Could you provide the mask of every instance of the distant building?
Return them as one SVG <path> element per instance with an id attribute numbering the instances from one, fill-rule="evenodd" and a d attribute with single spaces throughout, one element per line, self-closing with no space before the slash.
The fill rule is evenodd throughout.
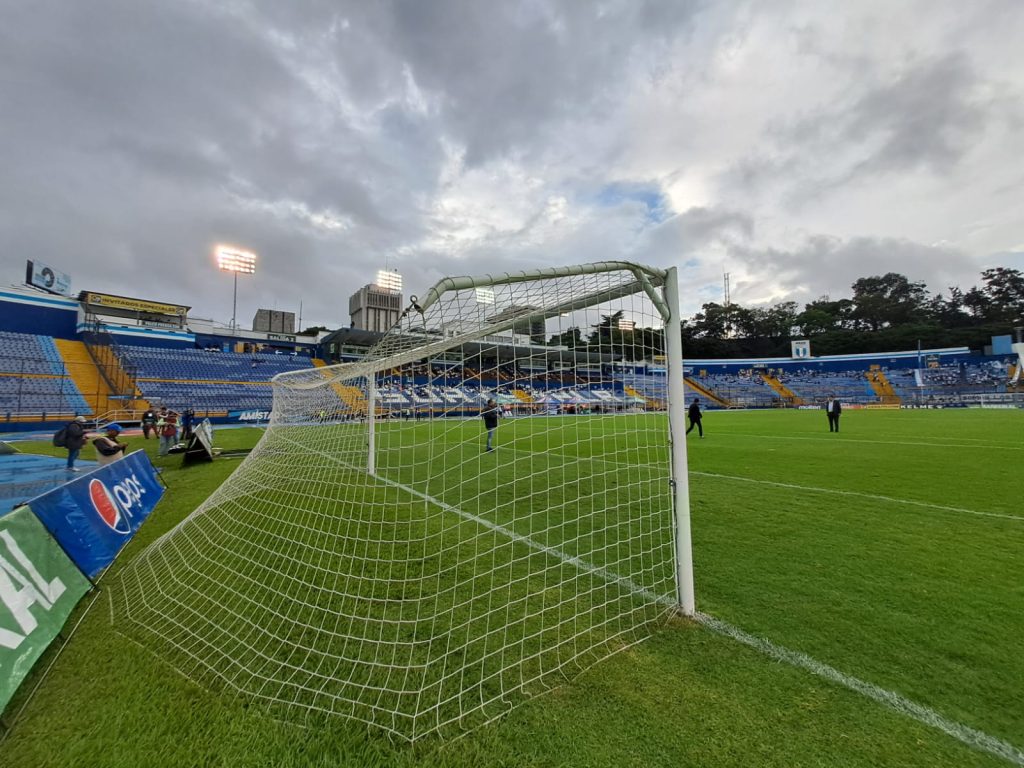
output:
<path id="1" fill-rule="evenodd" d="M 377 284 L 369 284 L 360 289 L 350 297 L 349 306 L 352 328 L 368 331 L 382 333 L 387 331 L 397 323 L 402 309 L 403 297 L 401 291 L 383 287 Z"/>
<path id="2" fill-rule="evenodd" d="M 513 305 L 487 319 L 492 322 L 498 322 L 516 318 L 520 318 L 513 323 L 512 330 L 515 334 L 526 336 L 536 344 L 544 344 L 546 339 L 545 330 L 545 322 L 542 316 L 529 314 L 537 308 L 527 305 Z"/>
<path id="3" fill-rule="evenodd" d="M 252 329 L 256 332 L 295 334 L 295 313 L 264 309 L 259 309 L 254 317 Z"/>

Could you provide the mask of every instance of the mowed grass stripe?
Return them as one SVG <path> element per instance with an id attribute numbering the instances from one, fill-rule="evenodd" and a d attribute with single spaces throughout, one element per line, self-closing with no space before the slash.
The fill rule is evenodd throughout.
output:
<path id="1" fill-rule="evenodd" d="M 699 612 L 694 618 L 701 625 L 716 633 L 742 643 L 770 657 L 804 670 L 856 692 L 918 722 L 941 731 L 972 748 L 987 752 L 1016 765 L 1024 766 L 1024 751 L 1007 742 L 948 718 L 929 708 L 902 696 L 842 672 L 806 655 L 780 646 L 746 632 L 706 613 Z M 468 513 L 403 484 L 379 477 L 384 482 L 402 489 L 447 511 L 478 523 L 512 539 L 628 589 L 635 594 L 678 611 L 678 602 L 672 597 L 652 593 L 629 580 L 605 569 L 594 567 L 582 559 L 541 544 L 482 518 Z"/>
<path id="2" fill-rule="evenodd" d="M 1024 678 L 1024 664 L 1016 648 L 1024 600 L 1018 577 L 1024 532 L 1016 521 L 992 520 L 990 525 L 965 527 L 963 519 L 949 516 L 887 516 L 842 500 L 825 505 L 818 495 L 794 494 L 790 489 L 716 482 L 692 493 L 698 603 L 703 609 L 749 631 L 803 652 L 937 709 L 954 719 L 1019 744 L 1022 740 L 1024 721 L 1017 681 Z"/>
<path id="3" fill-rule="evenodd" d="M 818 423 L 818 416 L 804 412 L 767 412 L 745 420 L 744 433 L 753 437 L 732 437 L 728 429 L 729 419 L 706 418 L 706 440 L 690 441 L 690 469 L 726 475 L 751 477 L 769 481 L 828 488 L 1001 514 L 1018 515 L 1024 511 L 1017 494 L 1005 491 L 1020 452 L 940 448 L 915 448 L 884 442 L 891 432 L 905 431 L 921 421 L 917 417 L 904 424 L 903 418 L 917 413 L 898 412 L 859 412 L 846 431 L 834 436 L 825 432 L 821 440 L 770 439 Z M 985 429 L 979 430 L 997 440 L 1024 431 L 1024 413 L 1012 412 L 992 419 L 992 413 L 974 411 Z M 946 421 L 948 411 L 923 412 L 940 423 Z M 879 442 L 863 443 L 848 438 L 865 436 L 878 437 Z M 960 430 L 970 437 L 979 432 L 965 429 L 970 424 L 958 419 Z"/>
<path id="4" fill-rule="evenodd" d="M 863 498 L 868 500 L 907 505 L 942 511 L 1011 520 L 1024 522 L 1024 515 L 1001 514 L 914 500 L 868 493 L 802 485 L 742 476 L 722 474 L 689 469 L 689 476 L 708 477 L 810 492 Z M 600 457 L 573 457 L 553 453 L 549 455 L 565 459 L 570 464 L 592 461 L 608 463 L 624 468 L 631 466 L 659 467 L 664 465 L 653 464 L 629 465 L 622 461 Z M 520 449 L 510 449 L 525 452 Z"/>
<path id="5" fill-rule="evenodd" d="M 877 501 L 914 506 L 942 511 L 986 517 L 1005 519 L 1024 522 L 1024 515 L 1015 515 L 995 513 L 937 504 L 909 499 L 904 499 L 874 494 L 800 485 L 747 477 L 690 470 L 691 475 L 758 484 L 794 490 L 862 498 L 872 501 Z"/>
<path id="6" fill-rule="evenodd" d="M 729 431 L 725 431 L 718 434 L 728 437 L 780 440 L 795 440 L 830 441 L 834 443 L 841 440 L 845 443 L 859 443 L 892 446 L 894 445 L 944 449 L 955 448 L 959 449 L 1013 451 L 1024 451 L 1024 447 L 998 444 L 979 444 L 941 443 L 926 441 L 879 440 L 847 437 L 849 430 L 838 433 L 839 437 L 816 437 L 793 435 L 775 435 L 742 433 Z"/>
<path id="7" fill-rule="evenodd" d="M 718 618 L 702 612 L 695 618 L 700 624 L 717 633 L 752 647 L 768 656 L 797 667 L 863 695 L 925 725 L 935 728 L 973 748 L 987 752 L 1016 765 L 1024 765 L 1024 752 L 1008 742 L 949 718 L 930 708 L 896 693 L 842 672 L 807 655 L 755 636 Z M 475 522 L 531 548 L 562 560 L 587 572 L 620 585 L 637 595 L 670 608 L 678 608 L 674 598 L 663 594 L 656 594 L 607 569 L 593 566 L 585 560 L 541 543 L 482 517 L 465 511 L 412 487 L 378 474 L 376 479 L 423 499 L 443 510 Z M 548 451 L 547 457 L 563 458 L 569 465 L 592 461 L 616 464 L 625 469 L 627 464 L 602 457 L 570 456 Z M 338 462 L 336 457 L 325 455 L 328 460 Z M 521 449 L 508 449 L 520 453 L 530 453 Z"/>
<path id="8" fill-rule="evenodd" d="M 828 510 L 827 514 L 834 520 L 840 520 L 843 525 L 863 526 L 868 520 L 875 521 L 881 519 L 884 525 L 866 529 L 864 535 L 869 538 L 868 530 L 875 529 L 879 537 L 886 537 L 886 526 L 894 526 L 898 529 L 910 521 L 910 537 L 927 536 L 927 530 L 932 531 L 936 541 L 956 540 L 960 536 L 969 536 L 977 526 L 961 531 L 951 531 L 948 527 L 950 520 L 931 520 L 923 528 L 916 518 L 887 518 L 882 510 L 875 506 L 868 507 L 862 504 L 844 505 Z M 758 496 L 744 495 L 740 500 L 732 493 L 733 504 L 727 506 L 738 510 L 739 515 L 749 515 L 753 510 L 760 517 L 771 519 L 787 514 L 794 505 L 788 505 L 780 500 L 769 504 L 764 504 L 765 499 Z M 702 572 L 699 566 L 699 550 L 701 546 L 700 525 L 699 519 L 695 519 L 694 525 L 698 564 L 696 574 L 698 605 L 701 599 L 702 586 L 707 587 L 707 574 Z M 950 512 L 961 513 L 978 511 L 944 507 L 900 499 L 882 499 L 875 497 L 866 500 L 888 503 L 935 508 Z M 778 483 L 750 478 L 727 478 L 771 486 L 773 490 L 786 492 L 795 489 L 792 483 Z M 1000 525 L 993 529 L 988 541 L 991 547 L 997 547 L 1004 541 L 1005 525 Z M 568 463 L 577 464 L 588 461 L 598 461 L 613 464 L 614 460 L 603 458 L 591 458 L 556 454 Z M 844 492 L 832 492 L 827 488 L 808 488 L 800 487 L 799 490 L 813 490 L 818 493 L 834 493 L 840 496 L 862 497 L 858 494 L 848 494 Z M 1022 518 L 1018 516 L 988 515 L 982 512 L 983 516 L 1009 520 L 1006 524 L 1013 526 Z M 985 561 L 991 559 L 983 552 L 972 571 L 981 572 L 985 570 Z M 890 577 L 894 585 L 900 585 L 903 581 L 903 573 L 897 568 L 891 572 Z M 691 483 L 691 499 L 699 507 L 700 493 Z M 1007 565 L 1007 579 L 1000 586 L 1005 587 L 1012 583 L 1012 567 Z M 1011 592 L 1004 595 L 1008 604 L 1021 603 Z M 817 504 L 810 507 L 815 513 L 815 519 L 824 511 Z M 1011 701 L 1010 696 L 1000 702 L 998 708 L 1006 707 Z M 692 472 L 699 476 L 719 477 L 711 473 Z M 932 608 L 931 612 L 936 618 L 942 613 L 941 609 Z M 856 595 L 856 585 L 852 585 L 849 595 Z M 884 668 L 875 670 L 885 677 L 887 672 Z M 694 447 L 695 451 L 706 445 L 706 441 Z M 1001 617 L 1005 621 L 1010 620 L 1011 616 L 1007 614 Z M 812 617 L 808 616 L 809 627 L 813 627 Z M 1002 694 L 1008 694 L 1005 684 L 1002 688 Z M 726 505 L 715 505 L 720 512 Z M 884 563 L 878 563 L 871 568 L 881 567 Z M 1000 666 L 995 658 L 993 668 Z M 829 649 L 825 648 L 820 650 L 827 655 Z M 900 558 L 896 557 L 891 562 L 900 562 Z M 983 599 L 980 603 L 968 603 L 978 605 L 985 604 Z M 748 497 L 756 501 L 748 503 Z M 971 618 L 967 618 L 967 624 L 972 622 Z M 861 669 L 856 664 L 852 669 Z M 793 637 L 800 638 L 800 632 Z M 1013 708 L 1008 710 L 1015 715 Z M 820 581 L 820 576 L 813 580 Z M 802 520 L 807 518 L 801 514 Z M 969 712 L 969 716 L 977 716 Z"/>

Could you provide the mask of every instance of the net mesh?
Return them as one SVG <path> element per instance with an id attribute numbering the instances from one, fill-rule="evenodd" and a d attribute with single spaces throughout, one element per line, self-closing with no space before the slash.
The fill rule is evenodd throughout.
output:
<path id="1" fill-rule="evenodd" d="M 511 282 L 491 280 L 435 286 L 360 362 L 281 375 L 275 379 L 273 412 L 266 433 L 244 463 L 189 517 L 140 555 L 109 590 L 117 626 L 191 677 L 209 686 L 235 691 L 283 713 L 308 719 L 332 714 L 358 719 L 408 739 L 474 727 L 644 637 L 666 617 L 673 587 L 672 505 L 664 369 L 659 285 L 633 270 L 620 268 Z M 497 417 L 493 435 L 482 415 Z"/>

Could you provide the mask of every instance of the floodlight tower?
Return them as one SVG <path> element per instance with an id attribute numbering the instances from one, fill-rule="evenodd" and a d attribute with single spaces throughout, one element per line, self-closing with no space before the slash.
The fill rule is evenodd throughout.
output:
<path id="1" fill-rule="evenodd" d="M 233 311 L 231 325 L 232 331 L 237 331 L 237 278 L 239 273 L 253 275 L 255 271 L 256 254 L 230 246 L 218 245 L 215 250 L 219 269 L 234 274 Z"/>
<path id="2" fill-rule="evenodd" d="M 388 269 L 384 269 L 377 272 L 375 283 L 378 287 L 401 293 L 403 286 L 403 282 L 401 274 L 396 270 Z"/>

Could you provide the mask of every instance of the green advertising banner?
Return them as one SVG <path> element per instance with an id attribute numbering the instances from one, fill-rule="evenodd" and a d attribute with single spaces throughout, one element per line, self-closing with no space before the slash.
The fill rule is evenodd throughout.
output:
<path id="1" fill-rule="evenodd" d="M 72 563 L 27 506 L 0 517 L 0 712 L 4 709 L 34 664 L 61 630 L 73 608 L 90 587 L 90 583 Z"/>

